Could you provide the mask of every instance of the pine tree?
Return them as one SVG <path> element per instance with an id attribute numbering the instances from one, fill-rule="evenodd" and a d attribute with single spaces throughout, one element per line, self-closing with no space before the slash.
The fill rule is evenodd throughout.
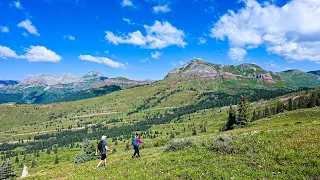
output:
<path id="1" fill-rule="evenodd" d="M 292 98 L 290 98 L 288 102 L 288 111 L 290 111 L 294 110 L 294 107 Z"/>
<path id="2" fill-rule="evenodd" d="M 15 163 L 19 163 L 19 159 L 18 156 L 16 156 Z"/>
<path id="3" fill-rule="evenodd" d="M 229 116 L 226 123 L 226 130 L 230 130 L 234 128 L 235 127 L 233 126 L 237 124 L 236 115 L 236 110 L 231 106 L 230 105 L 229 112 Z"/>
<path id="4" fill-rule="evenodd" d="M 248 102 L 247 98 L 245 96 L 241 96 L 240 98 L 240 102 L 238 106 L 239 106 L 238 109 L 238 120 L 237 124 L 242 126 L 247 124 L 248 120 L 247 116 Z"/>
<path id="5" fill-rule="evenodd" d="M 277 114 L 280 113 L 284 112 L 285 107 L 284 109 L 284 103 L 282 101 L 278 101 L 276 106 L 276 110 Z"/>
<path id="6" fill-rule="evenodd" d="M 256 109 L 254 109 L 253 114 L 251 119 L 251 123 L 252 122 L 256 120 L 258 120 L 257 113 L 256 114 Z"/>
<path id="7" fill-rule="evenodd" d="M 33 159 L 31 164 L 31 168 L 34 168 L 36 164 L 34 159 Z"/>
<path id="8" fill-rule="evenodd" d="M 193 136 L 197 135 L 196 129 L 194 127 L 192 135 L 195 135 Z"/>
<path id="9" fill-rule="evenodd" d="M 271 117 L 271 112 L 269 107 L 266 107 L 265 110 L 265 117 Z"/>
<path id="10" fill-rule="evenodd" d="M 11 161 L 3 161 L 1 165 L 0 166 L 0 179 L 10 179 L 14 177 L 15 177 L 14 171 L 12 166 L 10 162 Z"/>
<path id="11" fill-rule="evenodd" d="M 59 162 L 58 156 L 57 153 L 55 159 L 54 164 L 58 164 Z"/>

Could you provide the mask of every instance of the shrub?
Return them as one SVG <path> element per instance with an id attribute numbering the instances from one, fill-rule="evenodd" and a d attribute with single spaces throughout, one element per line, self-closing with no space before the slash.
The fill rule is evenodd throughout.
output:
<path id="1" fill-rule="evenodd" d="M 195 140 L 191 139 L 178 139 L 174 140 L 168 143 L 166 148 L 165 149 L 166 152 L 173 151 L 177 151 L 189 148 L 194 146 L 196 145 L 192 142 Z"/>
<path id="2" fill-rule="evenodd" d="M 216 137 L 215 136 L 208 142 L 207 147 L 211 150 L 217 152 L 223 153 L 224 154 L 228 154 L 232 153 L 234 149 L 233 145 L 233 141 L 234 137 L 233 136 L 224 134 Z"/>
<path id="3" fill-rule="evenodd" d="M 165 145 L 168 141 L 167 139 L 157 139 L 153 144 L 154 147 L 160 147 Z"/>

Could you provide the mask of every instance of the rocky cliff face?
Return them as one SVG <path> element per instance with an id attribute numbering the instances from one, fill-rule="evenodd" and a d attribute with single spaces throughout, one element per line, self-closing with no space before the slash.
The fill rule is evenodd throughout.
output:
<path id="1" fill-rule="evenodd" d="M 257 65 L 253 64 L 242 64 L 238 66 L 229 65 L 215 64 L 210 63 L 202 60 L 195 59 L 179 68 L 177 68 L 168 73 L 168 75 L 164 78 L 188 78 L 192 77 L 209 78 L 225 78 L 236 79 L 241 78 L 256 79 L 260 79 L 267 82 L 274 82 L 272 75 L 272 73 L 263 69 Z"/>

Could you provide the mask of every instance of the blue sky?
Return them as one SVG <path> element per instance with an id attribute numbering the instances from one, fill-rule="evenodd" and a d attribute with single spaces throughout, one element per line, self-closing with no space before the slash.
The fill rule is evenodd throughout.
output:
<path id="1" fill-rule="evenodd" d="M 306 71 L 320 69 L 320 11 L 320 2 L 316 0 L 301 0 L 283 1 L 277 0 L 267 1 L 245 0 L 241 1 L 235 0 L 222 1 L 208 0 L 44 0 L 22 0 L 18 1 L 0 0 L 0 79 L 11 79 L 22 80 L 38 74 L 44 74 L 57 75 L 63 73 L 69 73 L 80 76 L 90 71 L 98 71 L 110 77 L 122 76 L 134 79 L 162 79 L 169 71 L 194 58 L 199 58 L 214 63 L 228 64 L 255 63 L 269 70 L 276 71 L 282 71 L 288 69 L 299 69 Z"/>

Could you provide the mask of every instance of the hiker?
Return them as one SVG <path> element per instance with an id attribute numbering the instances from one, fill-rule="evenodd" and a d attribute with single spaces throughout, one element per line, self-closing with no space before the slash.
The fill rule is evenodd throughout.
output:
<path id="1" fill-rule="evenodd" d="M 143 144 L 144 142 L 141 141 L 138 134 L 136 134 L 135 138 L 132 139 L 132 143 L 131 146 L 134 146 L 134 154 L 132 156 L 133 159 L 137 154 L 138 156 L 139 157 L 140 157 L 139 146 L 139 144 Z"/>
<path id="2" fill-rule="evenodd" d="M 108 165 L 106 164 L 107 162 L 106 160 L 107 156 L 107 151 L 113 152 L 112 151 L 112 150 L 108 148 L 107 141 L 106 143 L 107 136 L 103 136 L 102 135 L 101 140 L 98 144 L 98 145 L 96 152 L 97 155 L 99 149 L 101 155 L 101 159 L 98 164 L 97 167 L 98 168 L 104 161 L 104 166 Z"/>

